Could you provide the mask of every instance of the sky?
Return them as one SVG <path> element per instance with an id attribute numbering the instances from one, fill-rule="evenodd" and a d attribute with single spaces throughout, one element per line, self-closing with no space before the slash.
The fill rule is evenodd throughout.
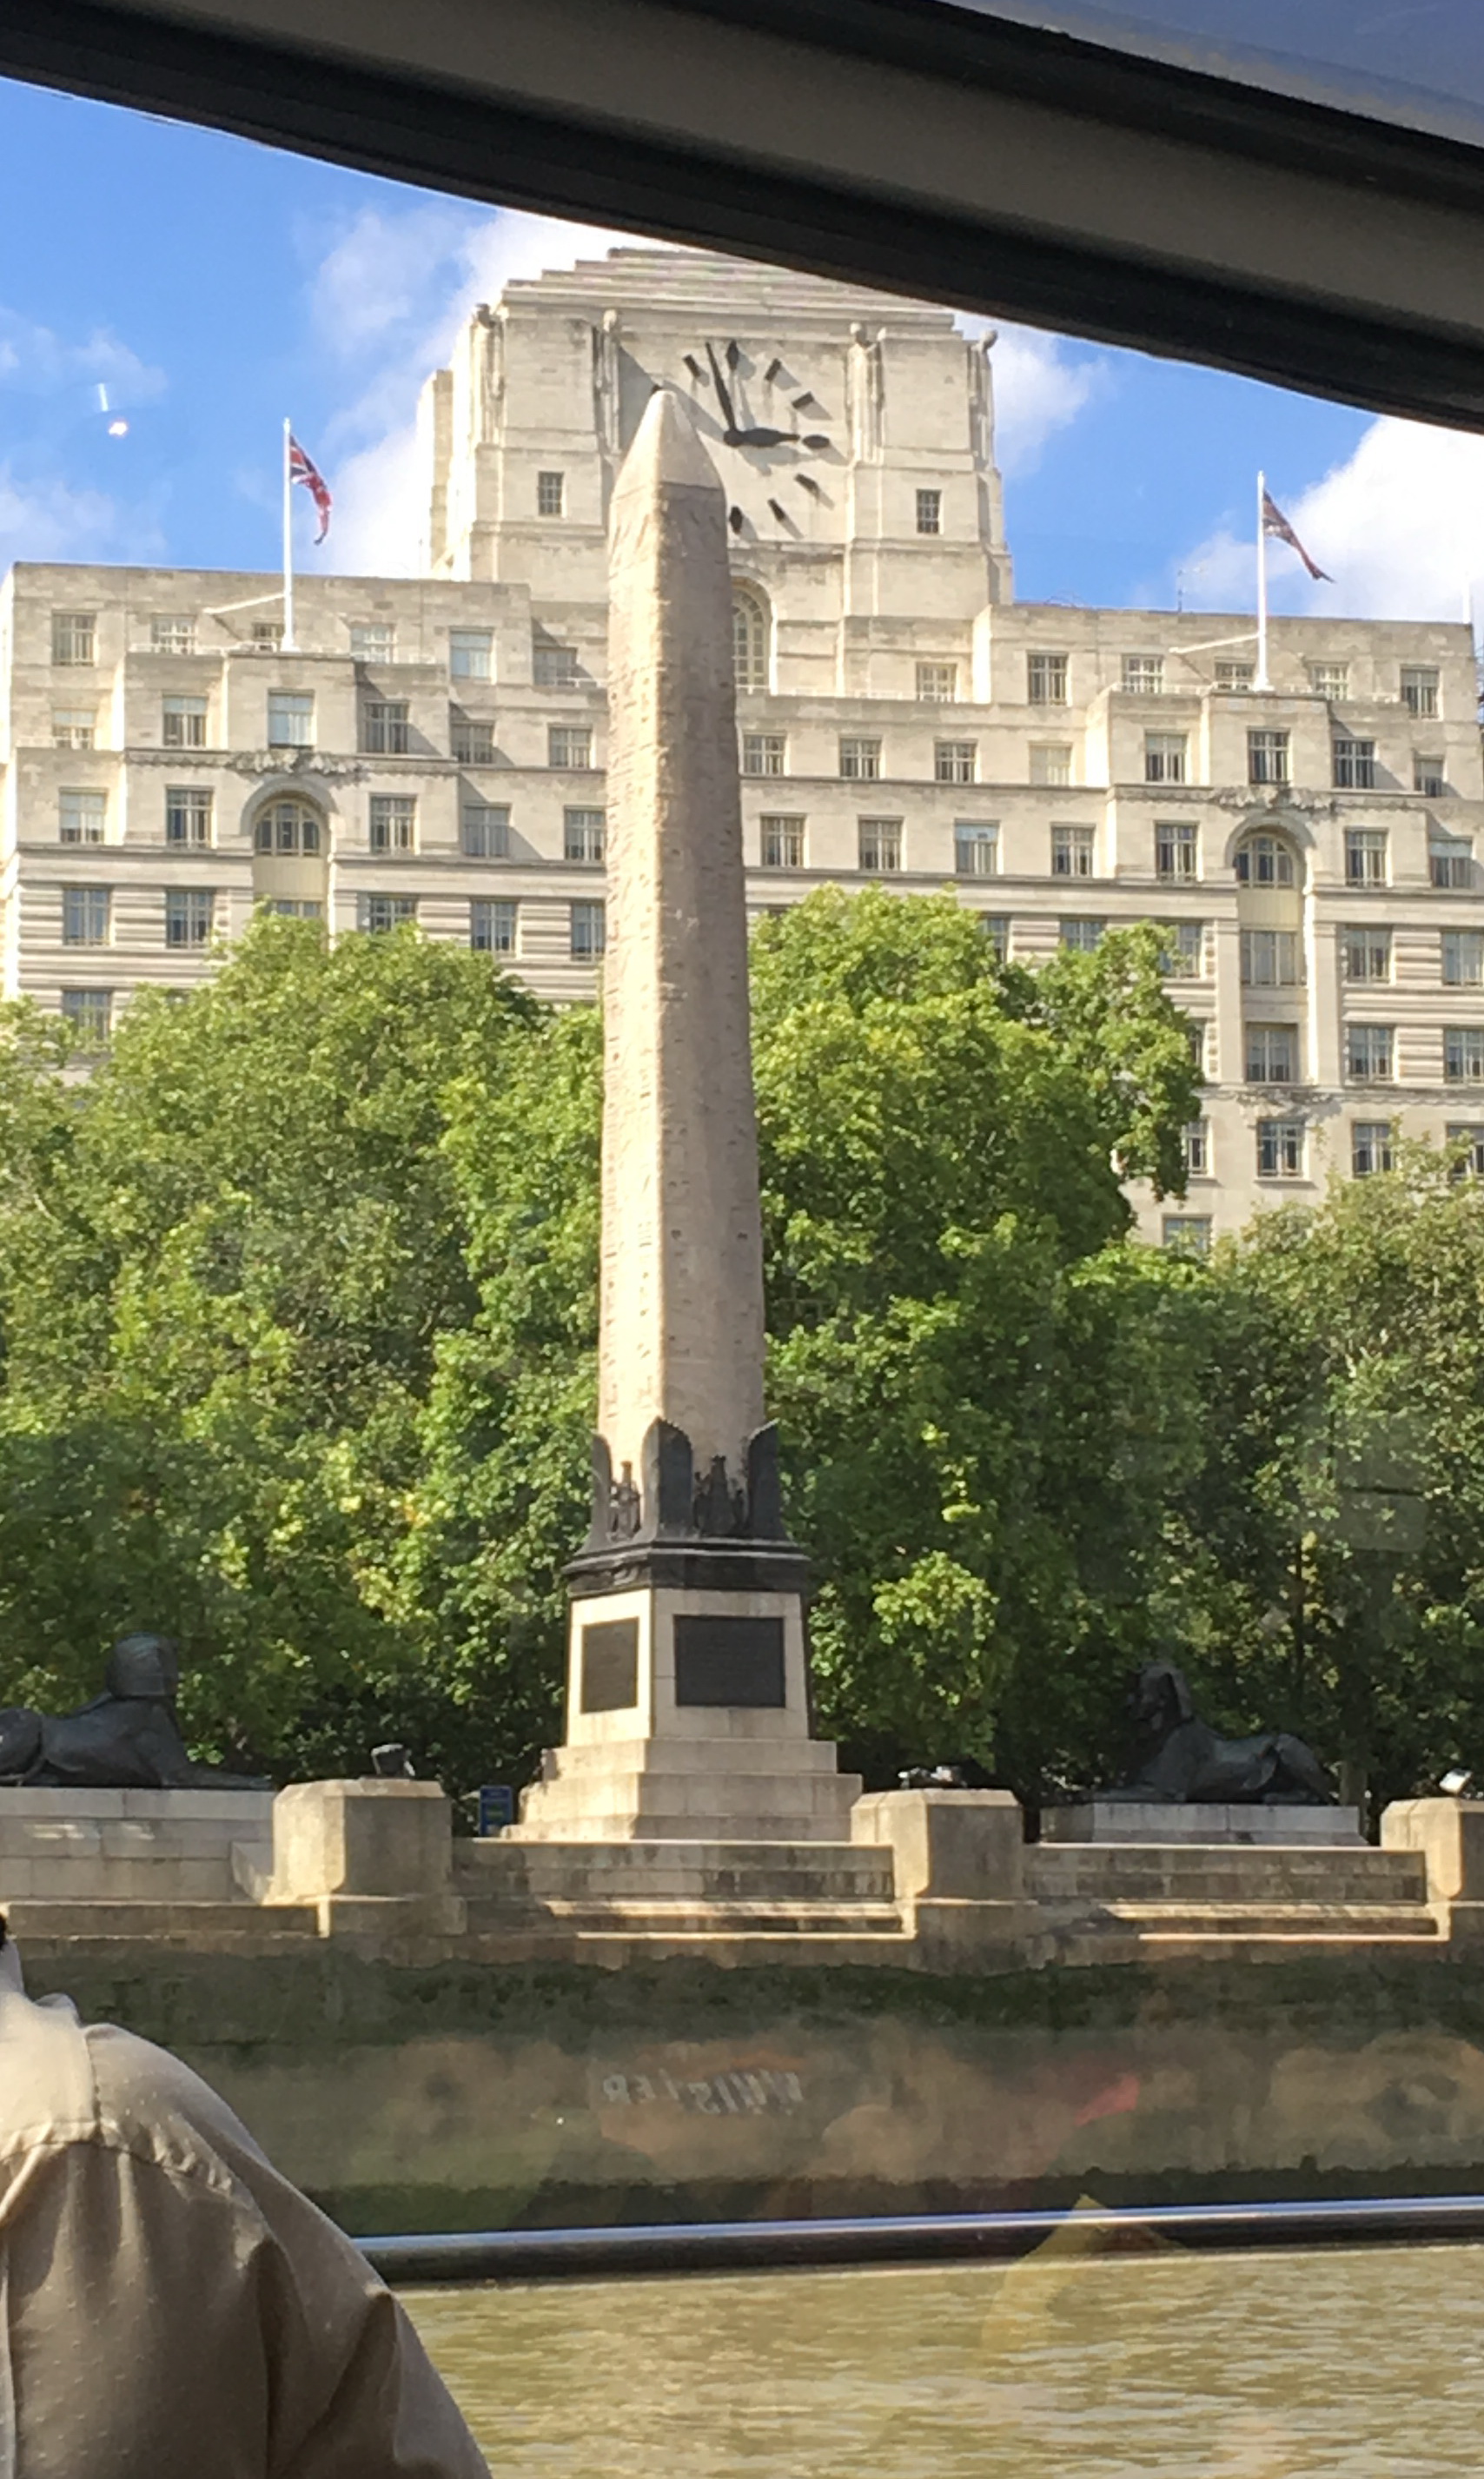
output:
<path id="1" fill-rule="evenodd" d="M 18 558 L 271 569 L 278 557 L 280 425 L 286 414 L 331 484 L 336 504 L 329 541 L 317 552 L 308 494 L 296 493 L 297 565 L 341 573 L 409 574 L 419 565 L 413 422 L 422 378 L 448 356 L 463 318 L 505 282 L 642 239 L 470 205 L 196 129 L 0 80 L 0 569 Z M 1276 611 L 1454 620 L 1484 603 L 1484 440 L 1366 414 L 1220 373 L 1004 325 L 993 357 L 1008 529 L 1020 599 L 1113 605 L 1248 610 L 1253 593 L 1252 510 L 1257 468 L 1332 584 L 1311 583 L 1291 551 L 1272 546 L 1269 593 Z"/>

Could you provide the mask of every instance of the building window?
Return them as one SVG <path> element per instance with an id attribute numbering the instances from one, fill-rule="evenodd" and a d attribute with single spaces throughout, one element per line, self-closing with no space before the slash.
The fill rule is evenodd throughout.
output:
<path id="1" fill-rule="evenodd" d="M 56 709 L 52 716 L 52 745 L 57 749 L 90 750 L 95 746 L 96 728 L 95 715 L 92 710 L 73 709 Z"/>
<path id="2" fill-rule="evenodd" d="M 1290 736 L 1287 730 L 1260 729 L 1247 732 L 1249 783 L 1265 785 L 1281 785 L 1290 782 Z"/>
<path id="3" fill-rule="evenodd" d="M 1068 657 L 1064 652 L 1036 652 L 1027 654 L 1027 683 L 1028 703 L 1034 705 L 1065 705 L 1068 702 Z"/>
<path id="4" fill-rule="evenodd" d="M 938 782 L 960 786 L 973 783 L 976 779 L 977 762 L 977 742 L 962 740 L 941 740 L 934 743 L 934 779 Z"/>
<path id="5" fill-rule="evenodd" d="M 377 934 L 388 933 L 417 921 L 418 905 L 416 897 L 385 893 L 370 893 L 359 896 L 357 906 L 357 928 L 363 932 Z"/>
<path id="6" fill-rule="evenodd" d="M 493 677 L 493 633 L 486 629 L 455 629 L 449 631 L 449 673 L 452 677 L 488 682 Z"/>
<path id="7" fill-rule="evenodd" d="M 1006 916 L 983 914 L 979 916 L 982 933 L 985 938 L 998 964 L 1004 964 L 1008 959 L 1010 949 L 1010 919 Z"/>
<path id="8" fill-rule="evenodd" d="M 1162 695 L 1164 687 L 1164 668 L 1163 656 L 1150 654 L 1124 654 L 1121 663 L 1121 686 L 1125 693 L 1139 695 Z"/>
<path id="9" fill-rule="evenodd" d="M 861 818 L 858 822 L 858 867 L 866 874 L 899 873 L 902 866 L 903 822 L 899 819 Z"/>
<path id="10" fill-rule="evenodd" d="M 1317 696 L 1335 702 L 1346 702 L 1349 695 L 1349 675 L 1347 663 L 1315 662 L 1310 664 L 1309 671 L 1312 691 Z"/>
<path id="11" fill-rule="evenodd" d="M 182 655 L 193 654 L 196 649 L 196 625 L 193 615 L 166 614 L 154 616 L 151 621 L 151 650 L 156 652 Z"/>
<path id="12" fill-rule="evenodd" d="M 104 842 L 106 821 L 106 792 L 96 789 L 63 789 L 59 795 L 59 837 L 63 844 L 90 844 Z"/>
<path id="13" fill-rule="evenodd" d="M 1204 1177 L 1210 1175 L 1211 1164 L 1210 1123 L 1203 1117 L 1186 1125 L 1182 1133 L 1185 1167 L 1188 1177 Z"/>
<path id="14" fill-rule="evenodd" d="M 763 816 L 760 822 L 762 867 L 779 869 L 800 869 L 804 866 L 806 820 L 801 816 Z"/>
<path id="15" fill-rule="evenodd" d="M 1393 1169 L 1393 1130 L 1391 1122 L 1368 1122 L 1354 1121 L 1351 1128 L 1351 1168 L 1353 1177 L 1362 1177 L 1388 1172 Z"/>
<path id="16" fill-rule="evenodd" d="M 1391 1083 L 1394 1076 L 1394 1027 L 1380 1025 L 1353 1024 L 1345 1027 L 1345 1073 L 1348 1081 Z"/>
<path id="17" fill-rule="evenodd" d="M 1455 1173 L 1459 1176 L 1484 1177 L 1484 1127 L 1476 1124 L 1450 1124 L 1446 1129 L 1446 1139 L 1450 1148 L 1456 1149 Z"/>
<path id="18" fill-rule="evenodd" d="M 287 856 L 317 856 L 321 849 L 320 823 L 316 813 L 300 803 L 288 798 L 272 803 L 259 817 L 254 828 L 254 848 L 258 853 Z"/>
<path id="19" fill-rule="evenodd" d="M 362 747 L 367 754 L 407 755 L 410 749 L 409 706 L 406 701 L 366 700 L 362 711 Z"/>
<path id="20" fill-rule="evenodd" d="M 565 475 L 561 471 L 541 471 L 536 475 L 536 504 L 538 517 L 546 518 L 559 518 L 563 516 L 565 503 Z"/>
<path id="21" fill-rule="evenodd" d="M 455 709 L 450 709 L 450 751 L 455 761 L 467 765 L 490 765 L 496 760 L 495 728 L 492 722 L 473 719 Z"/>
<path id="22" fill-rule="evenodd" d="M 165 747 L 183 748 L 204 748 L 207 744 L 208 702 L 204 697 L 171 695 L 164 698 L 162 712 L 162 743 Z"/>
<path id="23" fill-rule="evenodd" d="M 1445 1032 L 1445 1078 L 1449 1083 L 1484 1081 L 1484 1028 L 1447 1028 Z"/>
<path id="24" fill-rule="evenodd" d="M 487 859 L 506 859 L 509 854 L 509 807 L 466 799 L 461 807 L 461 851 L 465 856 Z"/>
<path id="25" fill-rule="evenodd" d="M 1257 1176 L 1262 1179 L 1302 1178 L 1304 1166 L 1304 1122 L 1296 1119 L 1264 1119 L 1257 1123 Z"/>
<path id="26" fill-rule="evenodd" d="M 1303 955 L 1298 933 L 1289 931 L 1264 930 L 1242 930 L 1240 934 L 1241 984 L 1258 987 L 1292 986 L 1303 981 Z"/>
<path id="27" fill-rule="evenodd" d="M 915 669 L 917 702 L 933 703 L 955 703 L 958 696 L 958 665 L 951 662 L 933 661 L 917 663 Z"/>
<path id="28" fill-rule="evenodd" d="M 770 626 L 767 605 L 752 588 L 734 588 L 732 604 L 735 686 L 740 690 L 764 690 L 768 687 Z"/>
<path id="29" fill-rule="evenodd" d="M 93 666 L 96 658 L 96 616 L 93 612 L 59 611 L 52 614 L 52 660 L 56 666 Z"/>
<path id="30" fill-rule="evenodd" d="M 323 916 L 323 905 L 319 899 L 296 899 L 276 897 L 264 900 L 257 907 L 261 911 L 274 917 L 309 920 L 320 920 Z"/>
<path id="31" fill-rule="evenodd" d="M 1297 1028 L 1292 1025 L 1251 1023 L 1245 1029 L 1245 1077 L 1248 1085 L 1292 1085 L 1296 1082 Z"/>
<path id="32" fill-rule="evenodd" d="M 1333 781 L 1337 788 L 1363 789 L 1375 789 L 1375 741 L 1349 736 L 1337 736 L 1332 740 Z"/>
<path id="33" fill-rule="evenodd" d="M 1072 779 L 1072 747 L 1065 743 L 1039 743 L 1029 745 L 1029 780 L 1033 786 L 1069 786 Z"/>
<path id="34" fill-rule="evenodd" d="M 517 951 L 518 906 L 514 900 L 476 899 L 470 904 L 470 946 L 477 952 L 512 957 Z"/>
<path id="35" fill-rule="evenodd" d="M 1414 753 L 1413 765 L 1414 792 L 1436 798 L 1446 797 L 1446 758 L 1441 754 L 1431 755 Z"/>
<path id="36" fill-rule="evenodd" d="M 281 651 L 283 639 L 283 624 L 278 621 L 260 620 L 251 624 L 249 641 L 252 647 L 259 652 L 269 652 Z"/>
<path id="37" fill-rule="evenodd" d="M 1365 926 L 1353 926 L 1342 930 L 1340 935 L 1343 977 L 1348 982 L 1388 983 L 1392 977 L 1392 933 L 1389 929 Z"/>
<path id="38" fill-rule="evenodd" d="M 532 677 L 534 685 L 541 687 L 573 687 L 579 684 L 579 668 L 576 649 L 547 638 L 537 637 L 532 644 Z"/>
<path id="39" fill-rule="evenodd" d="M 1205 924 L 1200 921 L 1177 921 L 1161 924 L 1162 933 L 1164 942 L 1164 968 L 1166 979 L 1202 978 L 1204 973 L 1205 942 Z"/>
<path id="40" fill-rule="evenodd" d="M 1416 666 L 1402 666 L 1400 673 L 1400 689 L 1402 703 L 1409 713 L 1418 718 L 1433 718 L 1439 714 L 1440 673 L 1435 667 Z"/>
<path id="41" fill-rule="evenodd" d="M 785 774 L 786 736 L 780 733 L 745 732 L 742 739 L 742 773 L 749 776 L 780 777 Z M 842 773 L 844 746 L 842 742 Z"/>
<path id="42" fill-rule="evenodd" d="M 955 827 L 955 875 L 977 878 L 997 875 L 998 869 L 999 831 L 996 824 L 958 822 Z"/>
<path id="43" fill-rule="evenodd" d="M 915 492 L 916 530 L 919 535 L 939 535 L 941 530 L 942 492 L 938 489 L 919 489 Z"/>
<path id="44" fill-rule="evenodd" d="M 1213 1221 L 1209 1215 L 1167 1214 L 1163 1217 L 1162 1236 L 1164 1247 L 1170 1253 L 1199 1259 L 1209 1256 L 1212 1244 Z"/>
<path id="45" fill-rule="evenodd" d="M 1217 657 L 1215 666 L 1215 686 L 1219 692 L 1241 693 L 1250 690 L 1254 677 L 1254 664 L 1249 661 Z"/>
<path id="46" fill-rule="evenodd" d="M 839 743 L 839 772 L 842 779 L 850 780 L 878 780 L 881 773 L 881 741 L 877 738 L 842 737 Z"/>
<path id="47" fill-rule="evenodd" d="M 1144 779 L 1151 783 L 1184 783 L 1187 779 L 1187 734 L 1150 731 L 1144 735 Z"/>
<path id="48" fill-rule="evenodd" d="M 366 662 L 391 662 L 395 653 L 395 629 L 392 623 L 353 623 L 349 625 L 349 649 L 353 659 Z"/>
<path id="49" fill-rule="evenodd" d="M 1459 986 L 1477 986 L 1484 983 L 1484 931 L 1471 930 L 1444 931 L 1442 938 L 1442 975 L 1445 984 Z"/>
<path id="50" fill-rule="evenodd" d="M 107 887 L 74 886 L 63 890 L 63 943 L 69 946 L 99 946 L 109 943 L 111 933 L 111 893 Z"/>
<path id="51" fill-rule="evenodd" d="M 373 794 L 370 802 L 370 849 L 374 854 L 409 854 L 415 849 L 416 800 L 410 797 Z"/>
<path id="52" fill-rule="evenodd" d="M 574 960 L 592 961 L 601 957 L 605 951 L 605 906 L 601 900 L 575 901 L 569 907 L 570 955 Z"/>
<path id="53" fill-rule="evenodd" d="M 200 948 L 210 943 L 214 924 L 215 895 L 211 890 L 190 889 L 166 890 L 165 901 L 166 946 L 173 948 Z"/>
<path id="54" fill-rule="evenodd" d="M 166 794 L 165 828 L 166 844 L 181 846 L 208 846 L 212 841 L 213 795 L 210 789 L 202 786 L 167 787 Z"/>
<path id="55" fill-rule="evenodd" d="M 548 763 L 550 768 L 559 771 L 585 772 L 593 771 L 591 728 L 550 727 L 548 733 Z"/>
<path id="56" fill-rule="evenodd" d="M 1185 1022 L 1186 1035 L 1192 1067 L 1200 1079 L 1205 1079 L 1208 1044 L 1208 1023 L 1205 1019 L 1186 1017 Z"/>
<path id="57" fill-rule="evenodd" d="M 573 807 L 564 811 L 563 857 L 569 863 L 601 864 L 604 857 L 605 832 L 605 812 L 600 808 Z"/>
<path id="58" fill-rule="evenodd" d="M 1387 878 L 1387 856 L 1388 838 L 1385 830 L 1347 830 L 1345 835 L 1346 882 L 1351 885 L 1385 885 Z"/>
<path id="59" fill-rule="evenodd" d="M 269 747 L 311 747 L 313 742 L 314 700 L 311 694 L 269 691 L 268 701 L 268 739 Z"/>
<path id="60" fill-rule="evenodd" d="M 1054 825 L 1051 830 L 1052 874 L 1061 877 L 1090 879 L 1094 873 L 1095 830 L 1090 826 Z"/>
<path id="61" fill-rule="evenodd" d="M 1432 886 L 1445 889 L 1468 888 L 1471 885 L 1473 850 L 1471 838 L 1435 834 L 1429 839 L 1429 870 Z"/>
<path id="62" fill-rule="evenodd" d="M 1156 877 L 1165 882 L 1194 882 L 1198 875 L 1198 828 L 1194 823 L 1158 822 L 1155 831 Z"/>
<path id="63" fill-rule="evenodd" d="M 1102 939 L 1106 924 L 1101 918 L 1072 916 L 1062 918 L 1059 926 L 1059 943 L 1063 950 L 1079 953 L 1089 954 L 1096 950 Z"/>
<path id="64" fill-rule="evenodd" d="M 113 990 L 65 988 L 61 993 L 61 1011 L 63 1018 L 75 1029 L 83 1048 L 91 1050 L 105 1045 L 111 1034 L 114 997 Z"/>
<path id="65" fill-rule="evenodd" d="M 1295 883 L 1295 865 L 1292 848 L 1282 838 L 1261 831 L 1244 837 L 1236 854 L 1236 876 L 1240 884 L 1292 886 Z"/>

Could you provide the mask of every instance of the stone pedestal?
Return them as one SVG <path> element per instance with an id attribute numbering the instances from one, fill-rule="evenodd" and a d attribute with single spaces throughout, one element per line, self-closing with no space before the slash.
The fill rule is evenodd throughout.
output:
<path id="1" fill-rule="evenodd" d="M 851 1821 L 856 1843 L 891 1847 L 895 1891 L 907 1930 L 931 1967 L 951 1968 L 958 1962 L 971 1964 L 987 1947 L 1008 1946 L 1029 1934 L 1036 1925 L 1036 1907 L 1026 1900 L 1024 1880 L 1024 1819 L 1011 1793 L 934 1790 L 868 1794 L 857 1800 Z"/>
<path id="2" fill-rule="evenodd" d="M 254 1889 L 264 1905 L 315 1906 L 321 1934 L 363 1932 L 382 1936 L 398 1930 L 458 1934 L 464 1924 L 463 1906 L 453 1893 L 451 1814 L 448 1800 L 435 1782 L 374 1778 L 328 1780 L 292 1785 L 279 1793 L 272 1806 L 272 1873 Z"/>
<path id="3" fill-rule="evenodd" d="M 1484 1940 L 1484 1801 L 1438 1797 L 1393 1802 L 1384 1810 L 1381 1822 L 1382 1850 L 1419 1852 L 1425 1858 L 1428 1897 L 1443 1931 L 1457 1945 Z"/>
<path id="4" fill-rule="evenodd" d="M 1358 1810 L 1338 1806 L 1265 1805 L 1237 1803 L 1093 1801 L 1074 1805 L 1045 1807 L 1041 1813 L 1040 1831 L 1042 1843 L 1153 1845 L 1226 1845 L 1270 1847 L 1354 1847 L 1365 1843 Z"/>
<path id="5" fill-rule="evenodd" d="M 224 1903 L 246 1900 L 242 1871 L 267 1868 L 271 1853 L 272 1791 L 19 1788 L 0 1789 L 0 1905 L 28 1901 L 83 1903 Z"/>

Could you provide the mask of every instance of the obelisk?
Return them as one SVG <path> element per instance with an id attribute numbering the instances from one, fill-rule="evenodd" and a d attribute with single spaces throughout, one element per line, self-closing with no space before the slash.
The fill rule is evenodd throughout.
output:
<path id="1" fill-rule="evenodd" d="M 608 935 L 603 976 L 604 1093 L 600 1369 L 592 1532 L 572 1567 L 567 1738 L 523 1801 L 518 1834 L 547 1839 L 846 1840 L 857 1781 L 836 1772 L 833 1748 L 809 1738 L 803 1602 L 805 1561 L 782 1525 L 775 1435 L 764 1420 L 762 1243 L 749 1017 L 747 936 L 725 493 L 680 401 L 663 391 L 652 398 L 615 486 L 610 518 Z"/>

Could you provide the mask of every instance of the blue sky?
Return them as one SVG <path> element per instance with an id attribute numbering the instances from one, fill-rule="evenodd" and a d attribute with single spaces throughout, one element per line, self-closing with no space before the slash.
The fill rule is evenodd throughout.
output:
<path id="1" fill-rule="evenodd" d="M 337 490 L 336 523 L 323 553 L 311 552 L 312 510 L 300 509 L 304 564 L 347 569 L 408 568 L 416 556 L 410 435 L 420 379 L 448 350 L 462 316 L 506 278 L 596 254 L 621 237 L 472 207 L 194 129 L 0 81 L 0 560 L 53 557 L 267 568 L 276 559 L 278 430 L 285 411 Z M 1022 598 L 1243 608 L 1251 593 L 1250 509 L 1258 464 L 1335 585 L 1312 587 L 1286 551 L 1274 555 L 1273 602 L 1280 608 L 1457 618 L 1472 575 L 1484 608 L 1484 446 L 1190 368 L 1018 330 L 1006 330 L 995 356 L 1010 536 Z"/>

